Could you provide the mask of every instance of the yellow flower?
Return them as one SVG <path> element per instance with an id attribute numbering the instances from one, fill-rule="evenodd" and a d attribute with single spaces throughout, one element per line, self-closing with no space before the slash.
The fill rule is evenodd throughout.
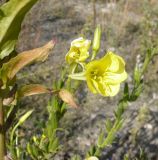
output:
<path id="1" fill-rule="evenodd" d="M 72 40 L 71 46 L 69 51 L 66 55 L 66 59 L 67 63 L 71 64 L 72 63 L 79 63 L 83 62 L 89 57 L 89 53 L 88 51 L 90 47 L 91 41 L 83 38 L 81 37 L 77 39 L 73 41 Z"/>
<path id="2" fill-rule="evenodd" d="M 85 159 L 86 160 L 99 160 L 97 157 L 93 156 L 90 157 Z"/>
<path id="3" fill-rule="evenodd" d="M 98 93 L 104 96 L 115 96 L 118 92 L 120 88 L 120 83 L 124 81 L 127 77 L 127 74 L 125 70 L 125 63 L 123 59 L 119 56 L 111 52 L 108 52 L 104 57 L 98 60 L 93 61 L 89 62 L 86 66 L 86 73 L 85 73 L 87 84 L 90 90 L 94 93 Z"/>

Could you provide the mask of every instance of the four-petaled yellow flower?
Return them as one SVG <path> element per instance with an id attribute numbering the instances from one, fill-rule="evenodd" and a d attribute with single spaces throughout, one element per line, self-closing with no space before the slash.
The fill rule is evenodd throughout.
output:
<path id="1" fill-rule="evenodd" d="M 97 157 L 93 156 L 90 157 L 84 160 L 99 160 Z"/>
<path id="2" fill-rule="evenodd" d="M 120 83 L 124 81 L 127 77 L 127 74 L 125 70 L 125 63 L 123 59 L 119 56 L 111 52 L 108 52 L 103 58 L 89 62 L 86 66 L 86 73 L 85 73 L 87 84 L 90 90 L 94 93 L 98 93 L 104 96 L 115 96 L 118 92 L 120 88 Z"/>
<path id="3" fill-rule="evenodd" d="M 77 39 L 73 41 L 72 40 L 71 46 L 69 51 L 66 55 L 66 59 L 67 63 L 71 64 L 74 63 L 81 63 L 85 61 L 89 56 L 89 51 L 88 51 L 90 47 L 91 41 L 83 38 L 81 37 Z"/>

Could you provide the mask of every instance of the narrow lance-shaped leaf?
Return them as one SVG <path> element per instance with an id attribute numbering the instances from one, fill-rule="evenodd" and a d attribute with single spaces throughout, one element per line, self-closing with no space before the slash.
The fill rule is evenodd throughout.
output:
<path id="1" fill-rule="evenodd" d="M 17 92 L 17 98 L 19 98 L 29 96 L 40 94 L 49 93 L 51 93 L 51 91 L 44 86 L 37 84 L 29 84 L 31 85 L 26 85 L 20 88 Z"/>
<path id="2" fill-rule="evenodd" d="M 104 140 L 105 133 L 103 132 L 105 131 L 101 131 L 101 132 L 98 138 L 97 146 L 100 147 L 101 147 Z"/>
<path id="3" fill-rule="evenodd" d="M 13 137 L 15 132 L 17 128 L 25 122 L 30 116 L 33 112 L 35 110 L 31 110 L 27 111 L 24 115 L 21 116 L 17 123 L 14 127 L 11 132 L 10 141 L 13 142 Z"/>
<path id="4" fill-rule="evenodd" d="M 55 44 L 54 40 L 47 43 L 47 44 L 42 47 L 34 49 L 29 51 L 25 51 L 19 54 L 15 57 L 13 58 L 8 62 L 3 65 L 0 71 L 1 77 L 4 85 L 8 82 L 6 81 L 13 79 L 17 72 L 27 65 L 35 61 L 45 61 L 48 56 L 50 52 L 50 50 L 52 50 Z"/>
<path id="5" fill-rule="evenodd" d="M 0 7 L 0 59 L 2 59 L 7 56 L 14 50 L 16 42 L 18 38 L 19 33 L 21 28 L 21 24 L 26 14 L 30 9 L 38 0 L 9 0 L 9 1 Z"/>

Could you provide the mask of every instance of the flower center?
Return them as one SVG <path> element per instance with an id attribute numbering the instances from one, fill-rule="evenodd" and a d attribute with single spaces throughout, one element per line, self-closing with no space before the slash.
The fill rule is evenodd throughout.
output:
<path id="1" fill-rule="evenodd" d="M 90 72 L 92 79 L 96 80 L 100 80 L 102 76 L 100 75 L 98 69 L 96 69 Z"/>
<path id="2" fill-rule="evenodd" d="M 74 51 L 76 52 L 71 52 L 71 57 L 74 59 L 79 59 L 80 55 L 80 52 L 78 51 Z"/>

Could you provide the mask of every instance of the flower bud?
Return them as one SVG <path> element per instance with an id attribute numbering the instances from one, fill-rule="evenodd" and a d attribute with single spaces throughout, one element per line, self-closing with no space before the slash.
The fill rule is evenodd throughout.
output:
<path id="1" fill-rule="evenodd" d="M 33 110 L 31 110 L 27 112 L 20 118 L 18 124 L 19 122 L 19 125 L 25 122 L 26 119 L 32 114 Z"/>
<path id="2" fill-rule="evenodd" d="M 72 41 L 70 49 L 66 55 L 65 60 L 66 58 L 66 62 L 69 64 L 76 63 L 83 63 L 89 56 L 89 50 L 91 43 L 91 41 L 87 39 L 85 39 L 82 37 L 79 38 Z"/>
<path id="3" fill-rule="evenodd" d="M 101 34 L 101 28 L 99 24 L 95 30 L 93 42 L 93 47 L 92 45 L 93 49 L 92 47 L 93 51 L 98 52 L 100 48 L 100 44 Z"/>

